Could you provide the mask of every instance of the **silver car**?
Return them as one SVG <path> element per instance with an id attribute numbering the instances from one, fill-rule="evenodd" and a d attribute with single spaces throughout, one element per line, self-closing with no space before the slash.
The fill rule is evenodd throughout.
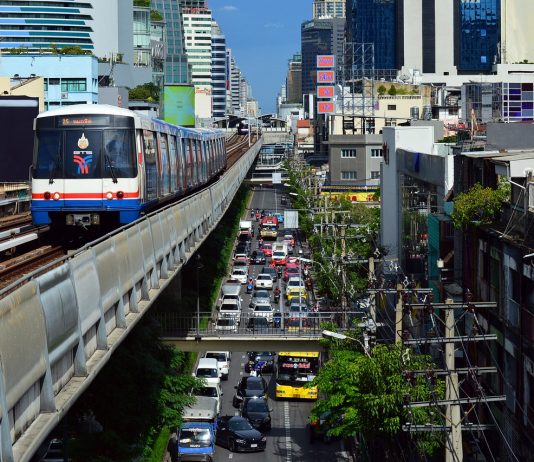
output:
<path id="1" fill-rule="evenodd" d="M 250 308 L 254 308 L 257 303 L 260 302 L 265 302 L 270 303 L 270 294 L 267 290 L 261 289 L 262 290 L 257 290 L 253 292 L 250 304 Z"/>

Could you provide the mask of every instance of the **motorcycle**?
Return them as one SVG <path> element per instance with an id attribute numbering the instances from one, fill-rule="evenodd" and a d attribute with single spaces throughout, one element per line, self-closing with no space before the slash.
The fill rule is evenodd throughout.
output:
<path id="1" fill-rule="evenodd" d="M 251 294 L 253 290 L 253 284 L 249 282 L 246 287 L 246 292 L 247 294 Z"/>
<path id="2" fill-rule="evenodd" d="M 276 288 L 274 292 L 274 301 L 275 303 L 279 303 L 280 299 L 281 292 L 279 288 Z"/>

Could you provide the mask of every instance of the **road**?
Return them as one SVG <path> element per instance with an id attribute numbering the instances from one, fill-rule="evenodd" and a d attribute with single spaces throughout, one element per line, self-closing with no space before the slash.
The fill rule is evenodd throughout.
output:
<path id="1" fill-rule="evenodd" d="M 335 441 L 328 444 L 321 442 L 310 443 L 306 427 L 309 420 L 309 416 L 314 403 L 305 401 L 275 401 L 274 396 L 275 383 L 274 375 L 264 374 L 265 379 L 269 382 L 269 403 L 272 410 L 272 430 L 267 433 L 267 447 L 264 452 L 256 453 L 232 453 L 226 449 L 218 446 L 216 450 L 216 461 L 230 460 L 248 462 L 252 460 L 256 462 L 272 462 L 276 461 L 285 462 L 318 461 L 324 462 L 348 460 L 340 441 Z M 244 370 L 246 352 L 233 352 L 231 366 L 228 381 L 222 382 L 223 398 L 221 415 L 239 414 L 238 410 L 232 406 L 232 401 L 235 391 L 234 387 L 243 375 L 247 375 Z M 283 212 L 280 202 L 281 195 L 276 189 L 266 188 L 255 190 L 252 200 L 251 208 Z M 250 271 L 254 279 L 261 269 L 262 265 L 251 265 Z M 243 291 L 243 306 L 249 311 L 250 296 Z M 253 241 L 252 249 L 257 248 L 257 222 L 254 222 L 256 237 Z"/>

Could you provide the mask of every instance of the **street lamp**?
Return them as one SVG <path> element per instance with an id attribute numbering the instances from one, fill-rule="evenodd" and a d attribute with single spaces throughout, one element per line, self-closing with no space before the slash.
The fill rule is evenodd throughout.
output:
<path id="1" fill-rule="evenodd" d="M 196 337 L 200 339 L 200 297 L 199 278 L 199 272 L 204 266 L 201 262 L 201 258 L 200 254 L 196 254 L 196 277 L 197 299 L 197 303 L 196 310 L 197 314 L 196 333 Z"/>
<path id="2" fill-rule="evenodd" d="M 326 330 L 322 330 L 322 338 L 332 338 L 340 340 L 351 340 L 357 342 L 363 349 L 365 354 L 370 358 L 371 358 L 369 351 L 369 339 L 366 333 L 364 333 L 364 344 L 358 339 L 351 337 L 347 336 L 343 334 Z"/>

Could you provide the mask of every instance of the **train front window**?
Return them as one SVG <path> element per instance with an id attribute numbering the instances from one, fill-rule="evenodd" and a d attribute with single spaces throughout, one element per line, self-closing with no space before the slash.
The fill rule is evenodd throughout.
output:
<path id="1" fill-rule="evenodd" d="M 36 142 L 37 146 L 36 155 L 34 162 L 34 168 L 33 175 L 35 179 L 60 178 L 63 176 L 62 147 L 62 131 L 56 130 L 44 131 L 38 132 Z"/>
<path id="2" fill-rule="evenodd" d="M 117 177 L 128 178 L 132 178 L 136 176 L 136 163 L 132 147 L 132 132 L 129 130 L 104 130 L 104 155 L 107 156 L 104 163 L 106 173 L 103 175 L 106 177 L 115 175 Z"/>

